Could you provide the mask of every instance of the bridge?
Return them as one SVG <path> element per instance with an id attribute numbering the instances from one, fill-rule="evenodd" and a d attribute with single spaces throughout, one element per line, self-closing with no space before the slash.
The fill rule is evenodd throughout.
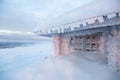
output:
<path id="1" fill-rule="evenodd" d="M 110 68 L 117 70 L 120 70 L 120 12 L 114 12 L 107 14 L 93 17 L 86 19 L 78 21 L 77 21 L 71 23 L 60 25 L 50 28 L 46 29 L 43 31 L 41 31 L 37 32 L 38 35 L 48 37 L 52 37 L 53 41 L 54 49 L 54 56 L 70 54 L 71 53 L 89 54 L 93 55 L 98 54 L 99 54 L 103 55 L 108 64 Z"/>
<path id="2" fill-rule="evenodd" d="M 46 36 L 50 37 L 54 35 L 65 34 L 73 35 L 74 32 L 74 35 L 79 35 L 80 33 L 80 31 L 88 29 L 100 28 L 105 27 L 116 25 L 119 25 L 120 23 L 120 14 L 119 16 L 120 12 L 113 12 L 111 13 L 106 14 L 93 17 L 86 19 L 73 22 L 69 23 L 56 26 L 51 27 L 53 28 L 48 28 L 44 30 L 37 31 L 38 36 L 39 35 Z"/>

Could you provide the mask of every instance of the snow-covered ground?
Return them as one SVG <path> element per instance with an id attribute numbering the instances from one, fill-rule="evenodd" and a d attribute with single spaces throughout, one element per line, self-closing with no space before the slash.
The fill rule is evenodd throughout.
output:
<path id="1" fill-rule="evenodd" d="M 18 75 L 16 74 L 20 72 L 18 71 L 22 71 L 22 69 L 23 69 L 30 66 L 31 65 L 35 64 L 37 62 L 41 62 L 43 61 L 45 57 L 49 56 L 52 52 L 51 43 L 52 42 L 47 40 L 45 41 L 40 41 L 39 43 L 33 44 L 35 43 L 27 45 L 25 43 L 25 46 L 21 45 L 23 46 L 19 46 L 14 48 L 10 48 L 0 49 L 0 80 L 15 80 L 12 78 L 14 78 Z"/>
<path id="2" fill-rule="evenodd" d="M 15 80 L 120 80 L 120 73 L 116 72 L 113 72 L 108 69 L 106 63 L 102 62 L 102 60 L 100 60 L 97 58 L 93 59 L 93 57 L 89 57 L 91 58 L 84 56 L 86 55 L 76 54 L 71 54 L 69 55 L 57 57 L 50 57 L 45 60 L 42 64 L 40 62 L 34 65 L 30 66 L 26 68 L 17 75 L 17 79 Z"/>
<path id="3" fill-rule="evenodd" d="M 0 80 L 120 80 L 120 73 L 111 71 L 108 67 L 106 63 L 99 55 L 83 55 L 78 53 L 74 54 L 70 54 L 63 56 L 59 56 L 55 57 L 51 56 L 52 51 L 51 42 L 52 41 L 43 41 L 38 44 L 30 45 L 31 46 L 18 47 L 10 49 L 1 49 L 0 52 Z"/>

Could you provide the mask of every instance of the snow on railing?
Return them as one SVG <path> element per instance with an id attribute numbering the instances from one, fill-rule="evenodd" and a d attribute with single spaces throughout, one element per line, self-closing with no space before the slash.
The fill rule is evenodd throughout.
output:
<path id="1" fill-rule="evenodd" d="M 100 24 L 101 23 L 108 21 L 113 18 L 117 18 L 120 17 L 120 12 L 114 12 L 104 15 L 97 16 L 82 20 L 76 21 L 71 23 L 60 25 L 50 28 L 44 30 L 40 30 L 38 34 L 57 34 L 67 32 L 73 31 L 84 27 L 84 28 L 90 25 L 95 25 L 93 26 L 97 25 L 96 26 Z"/>

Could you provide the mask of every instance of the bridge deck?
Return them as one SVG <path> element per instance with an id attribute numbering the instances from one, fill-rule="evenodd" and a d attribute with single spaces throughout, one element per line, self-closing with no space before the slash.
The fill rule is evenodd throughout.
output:
<path id="1" fill-rule="evenodd" d="M 45 31 L 38 32 L 39 35 L 44 36 L 50 36 L 58 34 L 62 34 L 70 32 L 74 32 L 83 30 L 97 28 L 111 26 L 120 25 L 120 14 L 119 16 L 120 12 L 115 12 L 113 13 L 112 13 L 105 15 L 98 16 L 82 20 L 70 23 L 57 26 L 55 26 L 55 27 L 44 30 Z"/>

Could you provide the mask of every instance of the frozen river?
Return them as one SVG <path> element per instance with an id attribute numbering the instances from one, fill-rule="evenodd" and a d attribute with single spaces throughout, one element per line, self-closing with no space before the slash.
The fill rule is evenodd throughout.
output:
<path id="1" fill-rule="evenodd" d="M 14 80 L 16 78 L 17 74 L 18 73 L 27 67 L 28 67 L 37 63 L 39 63 L 46 59 L 52 52 L 51 41 L 42 41 L 36 44 L 23 44 L 21 45 L 16 43 L 16 45 L 13 49 L 13 45 L 10 49 L 10 47 L 8 48 L 1 48 L 0 51 L 0 80 Z"/>

